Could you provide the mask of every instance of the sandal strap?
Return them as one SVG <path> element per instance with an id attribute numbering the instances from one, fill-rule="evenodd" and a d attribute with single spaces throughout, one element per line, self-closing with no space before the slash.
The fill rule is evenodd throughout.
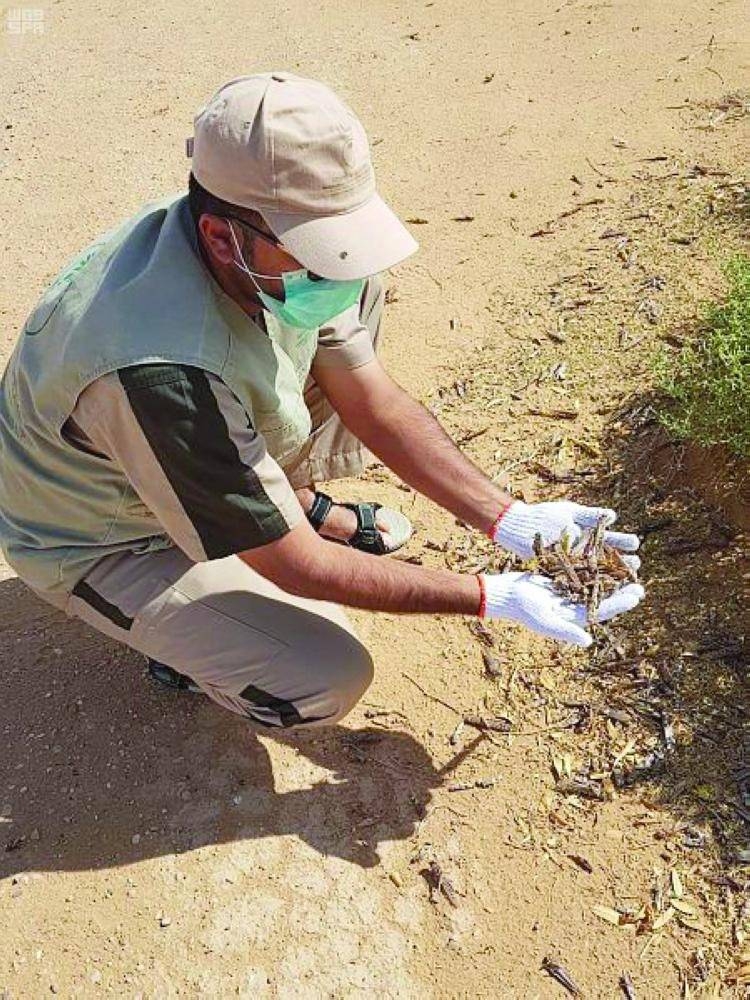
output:
<path id="1" fill-rule="evenodd" d="M 380 531 L 376 526 L 375 515 L 382 505 L 377 503 L 369 502 L 362 502 L 358 503 L 345 503 L 341 505 L 355 512 L 358 526 L 355 535 L 346 543 L 350 546 L 369 553 L 380 555 L 385 554 L 387 550 Z"/>
<path id="2" fill-rule="evenodd" d="M 321 527 L 333 506 L 334 502 L 328 494 L 319 491 L 315 493 L 313 505 L 306 515 L 309 522 L 317 533 Z"/>

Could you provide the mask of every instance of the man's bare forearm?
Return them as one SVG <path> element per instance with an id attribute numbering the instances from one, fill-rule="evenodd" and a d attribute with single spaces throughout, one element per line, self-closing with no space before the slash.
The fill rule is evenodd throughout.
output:
<path id="1" fill-rule="evenodd" d="M 479 609 L 480 593 L 478 581 L 474 576 L 412 565 L 393 559 L 384 559 L 310 535 L 309 525 L 301 525 L 280 541 L 264 548 L 268 551 L 252 550 L 242 554 L 242 558 L 255 569 L 289 593 L 304 597 L 332 602 L 373 611 L 468 614 L 476 615 Z"/>
<path id="2" fill-rule="evenodd" d="M 431 414 L 395 383 L 387 401 L 374 420 L 370 412 L 352 430 L 380 460 L 412 487 L 467 523 L 486 533 L 490 530 L 499 512 L 513 499 L 495 484 L 469 459 L 464 455 Z"/>

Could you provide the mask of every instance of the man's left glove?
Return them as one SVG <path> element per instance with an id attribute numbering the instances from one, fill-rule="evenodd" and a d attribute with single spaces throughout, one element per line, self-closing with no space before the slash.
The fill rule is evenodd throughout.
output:
<path id="1" fill-rule="evenodd" d="M 555 592 L 553 584 L 545 577 L 527 572 L 510 572 L 501 574 L 479 576 L 482 598 L 479 617 L 515 621 L 548 638 L 564 641 L 585 648 L 592 644 L 594 637 L 587 631 L 588 615 L 585 605 L 564 598 Z M 645 595 L 641 584 L 628 583 L 600 603 L 596 620 L 603 622 L 635 608 Z"/>
<path id="2" fill-rule="evenodd" d="M 557 543 L 564 533 L 572 546 L 578 542 L 585 531 L 594 528 L 600 517 L 605 516 L 608 526 L 616 520 L 616 512 L 608 508 L 586 506 L 570 501 L 553 501 L 531 504 L 516 499 L 499 517 L 493 526 L 490 536 L 495 543 L 525 559 L 531 559 L 535 553 L 533 548 L 535 536 L 539 533 L 544 547 Z M 605 543 L 624 552 L 635 552 L 640 544 L 637 535 L 607 530 L 604 535 Z"/>

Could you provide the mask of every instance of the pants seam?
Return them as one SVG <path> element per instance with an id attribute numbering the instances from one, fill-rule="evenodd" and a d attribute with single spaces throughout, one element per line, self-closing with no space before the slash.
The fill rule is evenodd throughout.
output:
<path id="1" fill-rule="evenodd" d="M 264 630 L 242 619 L 233 616 L 213 606 L 203 599 L 199 598 L 191 597 L 174 584 L 170 584 L 170 588 L 174 593 L 178 594 L 187 601 L 192 603 L 196 603 L 219 617 L 232 622 L 266 637 L 287 650 L 291 648 L 290 644 L 279 638 L 275 635 Z M 276 655 L 280 655 L 283 649 L 280 649 Z"/>

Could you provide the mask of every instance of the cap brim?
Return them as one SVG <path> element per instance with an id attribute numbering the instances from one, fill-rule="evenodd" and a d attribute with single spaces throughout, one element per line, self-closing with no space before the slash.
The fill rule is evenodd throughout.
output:
<path id="1" fill-rule="evenodd" d="M 262 210 L 264 220 L 286 249 L 307 269 L 325 278 L 344 280 L 364 278 L 381 272 L 397 264 L 414 253 L 419 245 L 398 218 L 376 193 L 363 205 L 349 213 L 327 216 L 311 216 L 298 213 L 287 213 Z"/>

